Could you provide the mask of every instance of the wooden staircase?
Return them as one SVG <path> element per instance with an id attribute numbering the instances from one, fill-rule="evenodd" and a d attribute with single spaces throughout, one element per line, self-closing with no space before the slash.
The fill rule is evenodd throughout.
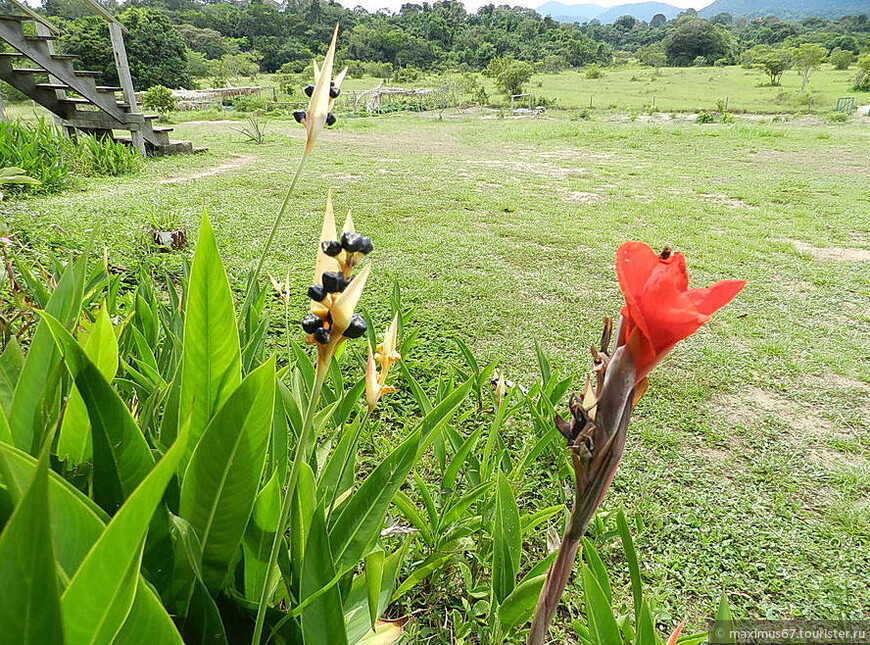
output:
<path id="1" fill-rule="evenodd" d="M 151 154 L 157 155 L 194 152 L 191 142 L 171 140 L 169 134 L 173 128 L 155 126 L 156 115 L 144 115 L 128 102 L 116 99 L 116 93 L 121 91 L 120 87 L 98 85 L 96 79 L 101 73 L 74 69 L 75 56 L 56 54 L 51 43 L 56 37 L 45 30 L 43 24 L 37 23 L 40 35 L 26 35 L 23 24 L 34 20 L 32 16 L 0 15 L 0 39 L 17 51 L 10 53 L 0 53 L 0 79 L 4 80 L 58 117 L 62 126 L 72 135 L 76 131 L 105 136 L 136 145 Z M 113 135 L 115 130 L 129 131 L 129 137 Z"/>

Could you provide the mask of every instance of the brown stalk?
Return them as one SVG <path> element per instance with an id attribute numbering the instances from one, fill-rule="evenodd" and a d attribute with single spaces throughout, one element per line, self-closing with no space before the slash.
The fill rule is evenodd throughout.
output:
<path id="1" fill-rule="evenodd" d="M 594 415 L 580 407 L 576 398 L 570 403 L 574 419 L 569 423 L 557 416 L 556 425 L 569 439 L 569 445 L 575 476 L 575 495 L 572 509 L 556 559 L 550 568 L 538 600 L 527 645 L 543 645 L 550 622 L 569 579 L 581 540 L 619 466 L 624 451 L 626 434 L 635 398 L 635 369 L 626 348 L 620 346 L 609 359 L 604 353 L 610 340 L 611 325 L 607 321 L 602 339 L 602 351 L 597 353 L 593 350 L 598 374 L 597 403 Z"/>

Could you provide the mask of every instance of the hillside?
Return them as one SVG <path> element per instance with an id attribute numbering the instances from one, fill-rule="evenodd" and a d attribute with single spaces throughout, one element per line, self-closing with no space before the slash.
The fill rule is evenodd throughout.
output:
<path id="1" fill-rule="evenodd" d="M 870 14 L 870 0 L 717 0 L 697 13 L 704 18 L 710 18 L 720 13 L 728 13 L 735 17 L 742 16 L 749 18 L 755 18 L 772 15 L 782 19 L 800 19 L 810 17 L 818 17 L 830 19 L 836 19 L 846 15 Z"/>
<path id="2" fill-rule="evenodd" d="M 668 4 L 653 1 L 628 4 L 624 4 L 609 8 L 594 4 L 579 4 L 567 5 L 559 2 L 551 1 L 540 6 L 535 10 L 542 16 L 550 15 L 554 19 L 561 22 L 586 22 L 595 19 L 605 24 L 611 23 L 623 15 L 630 15 L 640 20 L 648 21 L 655 15 L 660 13 L 670 20 L 677 16 L 683 10 Z"/>

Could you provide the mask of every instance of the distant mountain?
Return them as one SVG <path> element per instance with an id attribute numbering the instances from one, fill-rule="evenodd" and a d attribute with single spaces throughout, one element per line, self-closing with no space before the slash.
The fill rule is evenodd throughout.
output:
<path id="1" fill-rule="evenodd" d="M 549 1 L 537 8 L 536 11 L 542 16 L 550 16 L 555 20 L 561 22 L 587 22 L 604 12 L 606 9 L 600 5 L 592 4 L 584 4 L 566 5 L 560 2 L 553 1 Z"/>
<path id="2" fill-rule="evenodd" d="M 654 1 L 620 5 L 609 8 L 594 4 L 582 4 L 566 5 L 560 2 L 550 1 L 537 8 L 536 11 L 543 16 L 549 15 L 555 20 L 562 22 L 587 22 L 594 19 L 606 24 L 611 23 L 623 15 L 631 15 L 639 20 L 648 21 L 655 15 L 661 13 L 669 20 L 677 16 L 682 10 L 676 7 L 663 3 Z"/>
<path id="3" fill-rule="evenodd" d="M 846 15 L 870 14 L 870 0 L 717 0 L 697 13 L 704 18 L 710 18 L 720 13 L 728 13 L 735 17 L 742 16 L 750 19 L 772 15 L 782 19 L 800 19 L 810 17 L 818 17 L 832 19 L 836 19 Z"/>
<path id="4" fill-rule="evenodd" d="M 683 10 L 667 4 L 659 2 L 639 2 L 641 3 L 619 5 L 606 10 L 601 14 L 594 17 L 605 25 L 613 22 L 620 17 L 624 15 L 630 15 L 639 20 L 649 22 L 654 15 L 658 14 L 662 14 L 669 20 L 673 19 Z"/>

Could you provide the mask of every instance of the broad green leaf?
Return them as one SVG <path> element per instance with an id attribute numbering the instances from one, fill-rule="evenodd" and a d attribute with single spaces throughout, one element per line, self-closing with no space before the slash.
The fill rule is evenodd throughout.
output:
<path id="1" fill-rule="evenodd" d="M 396 590 L 392 597 L 391 601 L 395 602 L 409 592 L 412 588 L 425 579 L 431 574 L 444 568 L 456 555 L 452 553 L 443 554 L 437 553 L 428 558 L 410 574 L 405 579 L 402 583 Z"/>
<path id="2" fill-rule="evenodd" d="M 372 626 L 374 627 L 378 617 L 379 601 L 386 555 L 382 548 L 377 548 L 365 557 L 365 575 L 367 584 L 369 613 Z"/>
<path id="3" fill-rule="evenodd" d="M 49 472 L 49 498 L 51 529 L 55 556 L 61 577 L 65 580 L 71 578 L 93 545 L 101 535 L 109 518 L 100 508 L 68 482 L 54 472 Z M 172 634 L 166 630 L 172 626 L 172 620 L 148 586 L 141 579 L 132 610 L 137 626 L 148 620 L 148 627 L 138 633 Z M 29 455 L 10 446 L 0 444 L 0 461 L 3 465 L 3 473 L 13 487 L 20 488 L 32 478 L 37 466 L 37 461 Z M 172 638 L 168 637 L 154 643 L 180 644 L 180 635 Z M 145 603 L 145 607 L 138 607 L 140 602 Z"/>
<path id="4" fill-rule="evenodd" d="M 68 645 L 88 644 L 93 645 L 110 642 L 121 629 L 132 607 L 139 578 L 139 568 L 146 535 L 151 518 L 184 452 L 187 433 L 182 431 L 177 441 L 133 492 L 109 523 L 76 572 L 62 596 L 61 602 L 64 619 L 64 629 Z"/>
<path id="5" fill-rule="evenodd" d="M 380 464 L 373 470 L 362 484 L 341 507 L 340 513 L 329 530 L 337 570 L 349 570 L 362 558 L 380 534 L 391 499 L 404 482 L 406 477 L 416 462 L 420 437 L 419 432 L 415 432 L 401 444 Z"/>
<path id="6" fill-rule="evenodd" d="M 230 396 L 215 415 L 192 454 L 182 482 L 179 515 L 188 520 L 195 530 L 201 542 L 203 578 L 206 585 L 212 591 L 219 589 L 229 572 L 229 566 L 235 557 L 256 498 L 271 430 L 275 390 L 275 364 L 273 358 L 252 372 Z"/>
<path id="7" fill-rule="evenodd" d="M 616 521 L 618 530 L 620 535 L 630 574 L 634 607 L 635 622 L 639 625 L 641 621 L 640 613 L 643 602 L 643 587 L 639 564 L 633 541 L 624 513 L 621 509 L 617 515 Z"/>
<path id="8" fill-rule="evenodd" d="M 77 464 L 91 460 L 91 429 L 87 407 L 77 387 L 73 385 L 65 409 L 56 451 L 59 458 L 69 457 L 72 463 Z M 80 343 L 86 355 L 108 382 L 112 381 L 117 370 L 119 350 L 112 322 L 104 305 L 99 311 L 92 329 Z"/>
<path id="9" fill-rule="evenodd" d="M 185 645 L 172 619 L 162 605 L 159 597 L 144 580 L 140 578 L 132 608 L 120 630 L 111 645 L 142 645 L 143 635 L 147 634 L 148 642 L 157 645 Z"/>
<path id="10" fill-rule="evenodd" d="M 301 567 L 304 561 L 311 527 L 318 504 L 316 497 L 316 487 L 313 469 L 305 462 L 300 462 L 297 480 L 289 521 L 289 554 L 295 576 L 290 580 L 285 579 L 285 583 L 298 597 L 300 592 L 298 585 L 301 574 Z"/>
<path id="11" fill-rule="evenodd" d="M 481 425 L 481 427 L 469 436 L 456 452 L 445 470 L 442 480 L 442 488 L 447 489 L 452 489 L 460 470 L 465 464 L 469 454 L 476 444 L 486 426 Z"/>
<path id="12" fill-rule="evenodd" d="M 244 540 L 244 589 L 246 597 L 255 602 L 259 599 L 259 594 L 264 584 L 270 549 L 278 523 L 281 503 L 279 473 L 274 471 L 270 479 L 257 495 L 252 514 L 245 531 Z"/>
<path id="13" fill-rule="evenodd" d="M 591 542 L 587 538 L 583 538 L 582 544 L 583 546 L 583 554 L 587 564 L 594 575 L 607 600 L 608 604 L 612 604 L 612 592 L 610 583 L 606 568 L 600 558 Z"/>
<path id="14" fill-rule="evenodd" d="M 94 469 L 93 476 L 94 498 L 104 508 L 111 513 L 120 506 L 123 501 L 144 478 L 154 464 L 150 449 L 131 414 L 118 394 L 61 323 L 49 315 L 43 313 L 43 322 L 60 350 L 67 367 L 87 407 L 92 430 Z"/>
<path id="15" fill-rule="evenodd" d="M 543 386 L 546 388 L 551 378 L 552 374 L 550 363 L 537 340 L 535 342 L 535 349 L 539 368 L 541 372 Z"/>
<path id="16" fill-rule="evenodd" d="M 214 233 L 208 218 L 204 216 L 199 233 L 189 283 L 184 324 L 180 403 L 180 410 L 189 411 L 191 432 L 187 454 L 182 462 L 182 471 L 215 413 L 241 383 L 241 353 L 232 297 L 226 274 L 217 249 Z"/>
<path id="17" fill-rule="evenodd" d="M 320 643 L 332 645 L 347 645 L 347 641 L 341 596 L 338 586 L 333 584 L 329 590 L 323 593 L 301 613 L 301 623 L 305 643 Z M 323 505 L 319 505 L 313 514 L 305 550 L 301 579 L 301 598 L 304 600 L 332 581 L 336 573 L 334 565 L 336 561 L 331 552 L 329 539 L 326 530 Z"/>
<path id="18" fill-rule="evenodd" d="M 49 427 L 48 420 L 56 417 L 56 397 L 60 374 L 57 367 L 61 357 L 43 318 L 38 324 L 17 383 L 10 412 L 8 416 L 13 433 L 14 445 L 32 454 L 36 454 L 42 442 L 44 429 Z M 47 304 L 45 312 L 59 320 L 62 327 L 70 327 L 77 318 L 82 297 L 87 253 L 83 255 L 80 259 L 68 265 Z"/>
<path id="19" fill-rule="evenodd" d="M 498 608 L 498 617 L 504 628 L 509 630 L 525 623 L 531 616 L 535 608 L 542 587 L 546 579 L 546 574 L 542 574 L 529 579 L 525 580 L 515 587 Z"/>
<path id="20" fill-rule="evenodd" d="M 522 548 L 519 521 L 519 513 L 510 484 L 503 474 L 499 471 L 492 531 L 493 538 L 492 575 L 493 595 L 497 604 L 501 604 L 515 587 Z"/>
<path id="21" fill-rule="evenodd" d="M 0 403 L 7 416 L 10 414 L 15 391 L 25 359 L 18 342 L 14 335 L 9 340 L 4 351 L 0 357 Z"/>
<path id="22" fill-rule="evenodd" d="M 585 599 L 586 609 L 594 642 L 599 643 L 617 644 L 623 642 L 611 607 L 596 577 L 588 566 L 581 565 L 581 573 Z"/>
<path id="23" fill-rule="evenodd" d="M 438 431 L 447 423 L 470 392 L 473 384 L 473 376 L 458 387 L 454 388 L 451 393 L 442 399 L 423 419 L 418 426 L 420 434 L 420 442 L 418 448 L 418 459 L 435 438 Z"/>
<path id="24" fill-rule="evenodd" d="M 11 445 L 13 441 L 11 429 L 8 422 L 5 410 L 0 405 L 0 442 L 6 443 Z"/>
<path id="25" fill-rule="evenodd" d="M 345 600 L 344 612 L 348 641 L 353 645 L 357 643 L 373 630 L 370 618 L 369 581 L 367 572 L 355 577 Z M 405 555 L 409 542 L 407 540 L 402 547 L 386 557 L 381 571 L 377 615 L 382 615 L 389 603 L 394 589 L 397 574 L 404 561 Z"/>
<path id="26" fill-rule="evenodd" d="M 32 479 L 24 492 L 0 535 L 0 632 L 4 641 L 18 645 L 38 645 L 63 643 L 63 632 L 57 579 L 49 518 L 48 454 L 45 454 L 39 461 Z"/>
<path id="27" fill-rule="evenodd" d="M 635 640 L 635 645 L 657 645 L 660 641 L 655 630 L 648 604 L 645 600 L 641 600 L 639 608 L 636 607 L 637 614 Z"/>
<path id="28" fill-rule="evenodd" d="M 716 615 L 715 620 L 716 623 L 725 623 L 726 627 L 733 624 L 734 619 L 725 595 L 723 591 L 721 596 Z M 730 634 L 726 633 L 723 637 L 717 637 L 717 643 L 728 644 L 736 642 L 735 640 Z"/>
<path id="29" fill-rule="evenodd" d="M 361 423 L 362 417 L 358 416 L 353 422 L 342 430 L 341 437 L 335 449 L 330 453 L 324 466 L 318 474 L 317 490 L 319 500 L 324 500 L 328 507 L 337 496 L 352 485 L 354 478 L 354 466 L 356 458 L 356 445 L 362 427 Z"/>

